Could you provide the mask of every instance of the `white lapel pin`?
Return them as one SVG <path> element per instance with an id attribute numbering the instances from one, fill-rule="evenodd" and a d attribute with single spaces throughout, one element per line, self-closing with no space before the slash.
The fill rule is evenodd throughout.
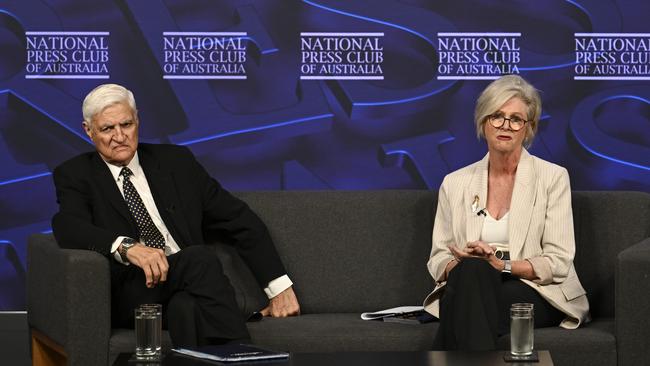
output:
<path id="1" fill-rule="evenodd" d="M 479 208 L 479 196 L 477 195 L 475 195 L 474 199 L 471 205 L 472 212 L 474 213 L 478 212 Z"/>

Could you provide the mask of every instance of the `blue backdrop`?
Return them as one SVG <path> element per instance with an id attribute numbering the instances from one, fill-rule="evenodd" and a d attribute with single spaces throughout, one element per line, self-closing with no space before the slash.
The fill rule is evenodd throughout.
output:
<path id="1" fill-rule="evenodd" d="M 141 141 L 188 145 L 211 174 L 231 190 L 366 189 L 437 189 L 445 174 L 481 158 L 487 150 L 476 138 L 473 123 L 474 100 L 490 80 L 440 79 L 440 33 L 500 32 L 516 35 L 518 72 L 542 91 L 544 106 L 538 134 L 530 152 L 569 169 L 573 190 L 638 190 L 650 192 L 650 97 L 649 72 L 639 69 L 614 72 L 620 80 L 576 80 L 578 63 L 598 65 L 606 50 L 620 58 L 624 50 L 602 43 L 591 48 L 592 59 L 578 60 L 577 33 L 635 34 L 638 46 L 632 46 L 638 67 L 649 65 L 650 52 L 643 45 L 648 38 L 650 2 L 639 0 L 530 1 L 318 0 L 99 0 L 0 1 L 0 263 L 0 310 L 24 309 L 26 241 L 29 233 L 50 231 L 50 218 L 57 208 L 50 171 L 62 161 L 93 148 L 81 128 L 81 102 L 88 91 L 104 81 L 125 84 L 136 95 L 141 123 Z M 186 80 L 164 79 L 163 32 L 246 32 L 246 79 L 233 80 L 209 79 Z M 383 80 L 301 80 L 301 32 L 370 32 L 381 35 Z M 108 79 L 31 78 L 28 32 L 107 32 Z"/>

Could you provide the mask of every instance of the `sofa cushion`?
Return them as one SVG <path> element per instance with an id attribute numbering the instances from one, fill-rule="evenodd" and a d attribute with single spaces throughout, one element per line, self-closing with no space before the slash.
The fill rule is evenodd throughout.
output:
<path id="1" fill-rule="evenodd" d="M 606 317 L 614 317 L 614 269 L 618 253 L 650 236 L 650 195 L 642 192 L 625 192 L 617 191 L 607 192 L 573 191 L 572 196 L 572 204 L 576 244 L 576 252 L 574 262 L 578 276 L 587 293 L 590 304 L 590 311 L 593 318 Z"/>
<path id="2" fill-rule="evenodd" d="M 365 321 L 360 319 L 360 313 L 332 313 L 328 314 L 310 314 L 297 317 L 279 319 L 275 318 L 265 318 L 259 322 L 247 323 L 254 343 L 274 349 L 293 352 L 330 352 L 353 351 L 393 351 L 430 350 L 433 342 L 433 338 L 438 326 L 438 322 L 422 324 L 411 324 L 389 323 L 378 321 Z"/>
<path id="3" fill-rule="evenodd" d="M 268 226 L 279 253 L 293 282 L 303 313 L 339 313 L 373 311 L 403 305 L 419 305 L 433 288 L 433 282 L 426 267 L 431 247 L 431 236 L 437 193 L 422 191 L 333 191 L 314 192 L 294 191 L 290 192 L 244 192 L 237 195 L 247 202 Z"/>

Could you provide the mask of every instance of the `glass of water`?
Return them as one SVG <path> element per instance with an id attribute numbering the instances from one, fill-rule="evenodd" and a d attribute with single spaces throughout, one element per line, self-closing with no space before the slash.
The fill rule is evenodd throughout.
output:
<path id="1" fill-rule="evenodd" d="M 510 351 L 513 356 L 527 356 L 533 354 L 534 344 L 534 313 L 533 304 L 527 303 L 516 303 L 511 305 L 510 312 L 511 321 L 510 324 L 510 341 L 511 347 Z"/>
<path id="2" fill-rule="evenodd" d="M 135 323 L 136 343 L 135 358 L 142 360 L 155 360 L 161 358 L 161 344 L 162 322 L 162 305 L 158 304 L 141 304 L 135 311 Z"/>

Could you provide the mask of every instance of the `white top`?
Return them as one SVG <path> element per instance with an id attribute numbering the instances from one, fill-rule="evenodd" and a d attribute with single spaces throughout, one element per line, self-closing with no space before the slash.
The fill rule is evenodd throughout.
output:
<path id="1" fill-rule="evenodd" d="M 165 255 L 167 256 L 179 252 L 181 249 L 169 232 L 159 213 L 145 175 L 139 163 L 138 153 L 136 152 L 130 163 L 127 166 L 133 173 L 130 179 L 141 198 L 153 222 L 165 239 Z M 286 274 L 271 281 L 264 290 L 269 299 L 274 297 L 294 284 Z M 123 178 L 120 174 L 123 167 L 110 164 L 105 162 L 109 168 L 114 179 L 123 196 Z M 130 264 L 123 261 L 117 250 L 125 236 L 120 236 L 112 243 L 111 252 L 117 261 L 126 265 Z M 140 238 L 132 238 L 138 240 Z"/>
<path id="2" fill-rule="evenodd" d="M 483 225 L 480 237 L 480 240 L 502 251 L 509 251 L 509 211 L 499 220 L 494 219 L 487 210 L 485 210 L 486 214 Z"/>

